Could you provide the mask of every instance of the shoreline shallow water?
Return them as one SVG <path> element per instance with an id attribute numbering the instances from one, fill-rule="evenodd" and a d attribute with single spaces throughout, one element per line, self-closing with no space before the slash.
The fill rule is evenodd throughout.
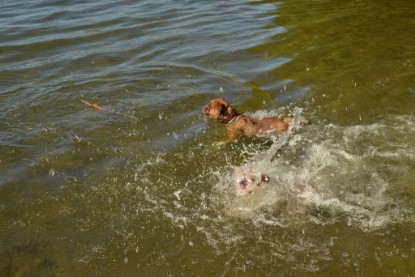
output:
<path id="1" fill-rule="evenodd" d="M 415 112 L 414 2 L 401 0 L 390 3 L 366 1 L 347 1 L 342 3 L 297 1 L 130 1 L 89 3 L 58 1 L 1 2 L 0 10 L 0 136 L 0 275 L 81 276 L 149 276 L 320 275 L 411 275 L 415 269 L 414 223 Z M 226 137 L 225 126 L 204 117 L 201 109 L 211 98 L 224 97 L 241 112 L 256 116 L 300 113 L 313 124 L 301 127 L 280 146 L 277 141 L 256 141 L 246 138 L 220 148 L 212 146 Z M 235 173 L 247 167 L 256 174 L 266 172 L 271 178 L 270 186 L 247 197 L 238 197 L 234 185 Z M 90 108 L 81 103 L 81 99 L 133 116 L 138 120 Z"/>

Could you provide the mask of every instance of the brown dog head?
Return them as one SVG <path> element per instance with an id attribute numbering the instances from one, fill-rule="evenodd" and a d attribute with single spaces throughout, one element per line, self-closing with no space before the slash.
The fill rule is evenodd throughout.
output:
<path id="1" fill-rule="evenodd" d="M 209 104 L 204 107 L 203 111 L 205 115 L 211 118 L 219 120 L 224 123 L 228 123 L 234 118 L 238 115 L 236 110 L 231 106 L 230 106 L 228 102 L 222 98 L 217 98 L 219 99 L 214 99 L 209 102 Z"/>

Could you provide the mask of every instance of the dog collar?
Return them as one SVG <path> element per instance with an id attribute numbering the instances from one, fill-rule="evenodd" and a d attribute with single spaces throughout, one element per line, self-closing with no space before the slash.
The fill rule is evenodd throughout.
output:
<path id="1" fill-rule="evenodd" d="M 231 114 L 221 120 L 223 123 L 228 124 L 233 123 L 239 115 L 237 114 L 236 110 L 233 110 Z"/>

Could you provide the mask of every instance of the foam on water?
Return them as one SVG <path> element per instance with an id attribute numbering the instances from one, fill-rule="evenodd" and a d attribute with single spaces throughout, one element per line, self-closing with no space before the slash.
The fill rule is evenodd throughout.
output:
<path id="1" fill-rule="evenodd" d="M 220 178 L 214 189 L 217 194 L 225 195 L 214 199 L 225 202 L 223 209 L 225 214 L 257 223 L 279 226 L 298 226 L 298 224 L 330 224 L 336 222 L 342 222 L 365 231 L 375 230 L 408 218 L 401 203 L 391 196 L 396 188 L 385 171 L 398 166 L 395 162 L 406 159 L 413 165 L 415 160 L 414 149 L 410 142 L 414 129 L 412 117 L 393 118 L 400 124 L 390 126 L 390 119 L 370 125 L 343 127 L 332 125 L 302 127 L 296 135 L 294 130 L 300 128 L 299 122 L 302 110 L 294 110 L 295 119 L 288 132 L 276 140 L 266 151 L 250 152 L 250 158 L 241 166 L 231 166 Z M 235 187 L 236 177 L 245 174 L 259 176 L 263 173 L 269 174 L 271 181 L 267 186 L 258 188 L 250 195 L 238 196 Z"/>

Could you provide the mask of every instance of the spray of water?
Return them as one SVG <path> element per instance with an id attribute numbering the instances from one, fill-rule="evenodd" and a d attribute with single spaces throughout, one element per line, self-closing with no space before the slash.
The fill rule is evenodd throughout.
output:
<path id="1" fill-rule="evenodd" d="M 271 142 L 239 143 L 232 149 L 245 158 L 241 165 L 230 163 L 225 167 L 208 166 L 188 179 L 179 179 L 173 172 L 179 167 L 168 163 L 169 158 L 156 156 L 144 162 L 125 175 L 135 177 L 127 183 L 116 179 L 106 190 L 99 188 L 99 194 L 115 208 L 122 217 L 110 218 L 128 245 L 126 252 L 144 248 L 141 238 L 152 235 L 155 220 L 173 235 L 179 237 L 184 249 L 201 247 L 220 257 L 233 250 L 227 261 L 242 267 L 251 264 L 267 266 L 270 257 L 291 267 L 311 272 L 318 270 L 318 263 L 333 259 L 332 253 L 337 237 L 330 232 L 331 228 L 346 227 L 361 233 L 382 232 L 391 224 L 414 221 L 412 206 L 407 203 L 414 197 L 413 188 L 407 187 L 407 182 L 396 182 L 400 176 L 415 177 L 409 170 L 415 163 L 414 137 L 415 121 L 414 117 L 395 117 L 372 124 L 346 127 L 314 124 L 307 126 L 300 125 L 301 110 L 296 108 L 293 112 L 294 119 L 288 131 Z M 270 182 L 257 188 L 250 194 L 240 195 L 235 187 L 236 177 L 246 174 L 258 176 L 265 173 L 270 177 Z M 214 156 L 218 150 L 198 145 L 198 155 Z M 310 234 L 313 230 L 325 228 L 330 235 L 322 238 L 318 232 Z M 256 246 L 256 251 L 248 251 L 245 245 Z M 184 156 L 182 166 L 188 166 L 188 162 Z"/>
<path id="2" fill-rule="evenodd" d="M 365 231 L 370 231 L 385 227 L 389 223 L 402 220 L 402 213 L 389 195 L 391 183 L 379 167 L 388 167 L 387 162 L 379 164 L 375 156 L 390 156 L 381 141 L 381 136 L 389 136 L 388 131 L 396 132 L 396 129 L 391 130 L 382 123 L 365 126 L 341 127 L 332 125 L 324 126 L 308 126 L 304 128 L 300 127 L 301 109 L 295 109 L 293 122 L 287 132 L 274 140 L 269 149 L 255 152 L 252 148 L 243 150 L 251 157 L 241 166 L 230 166 L 226 173 L 218 176 L 218 181 L 214 188 L 216 204 L 223 203 L 223 213 L 229 216 L 249 220 L 257 224 L 291 227 L 303 224 L 316 224 L 323 225 L 341 222 Z M 239 196 L 235 188 L 235 180 L 242 175 L 253 175 L 257 177 L 264 173 L 270 175 L 271 183 L 257 188 L 252 194 Z M 378 140 L 381 146 L 364 145 L 362 140 Z M 415 160 L 413 151 L 406 152 L 406 156 L 412 153 L 411 160 Z"/>

